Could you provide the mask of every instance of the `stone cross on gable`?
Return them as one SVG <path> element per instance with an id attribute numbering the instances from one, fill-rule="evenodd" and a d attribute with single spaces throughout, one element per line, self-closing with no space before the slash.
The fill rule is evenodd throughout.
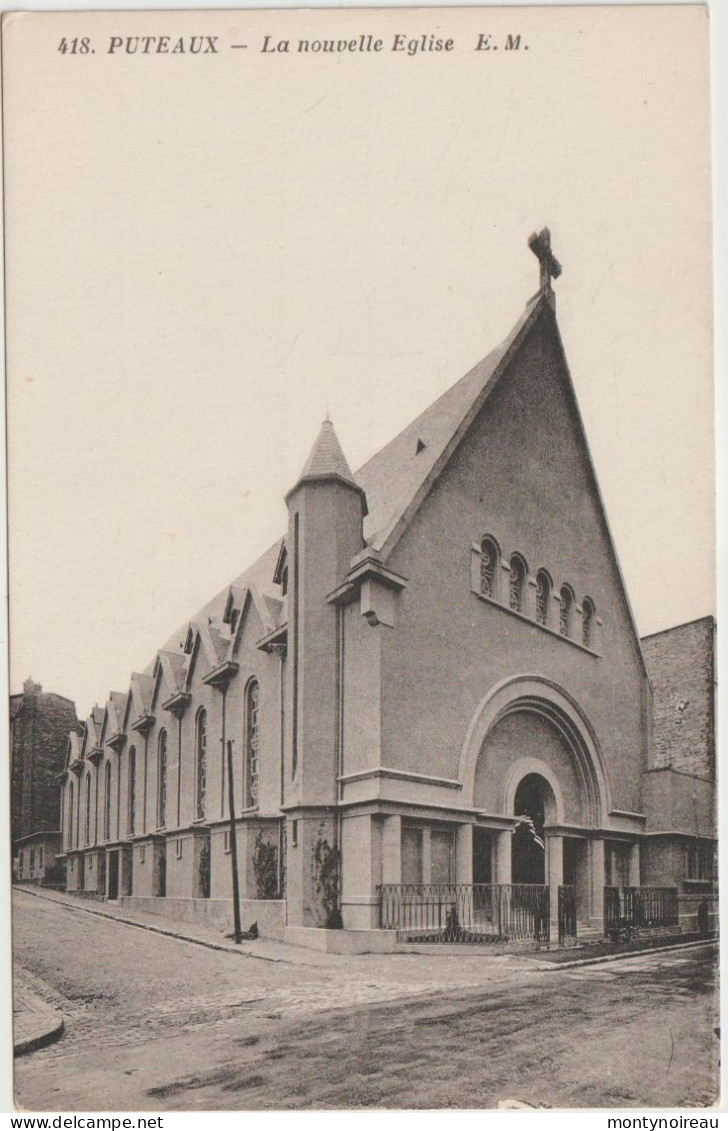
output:
<path id="1" fill-rule="evenodd" d="M 547 294 L 551 292 L 551 278 L 558 278 L 562 272 L 562 266 L 551 252 L 551 238 L 550 231 L 546 226 L 538 233 L 533 233 L 528 240 L 528 245 L 540 262 L 540 291 Z"/>

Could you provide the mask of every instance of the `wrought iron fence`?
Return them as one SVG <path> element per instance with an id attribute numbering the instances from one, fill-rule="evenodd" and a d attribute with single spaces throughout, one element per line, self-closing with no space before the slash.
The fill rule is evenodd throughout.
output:
<path id="1" fill-rule="evenodd" d="M 559 944 L 563 945 L 566 939 L 577 939 L 576 890 L 573 885 L 560 885 L 558 891 L 558 928 Z"/>
<path id="2" fill-rule="evenodd" d="M 424 942 L 482 943 L 524 940 L 549 941 L 549 888 L 542 885 L 463 885 L 457 884 L 423 885 L 383 885 L 379 887 L 381 927 L 406 932 L 409 940 Z"/>
<path id="3" fill-rule="evenodd" d="M 605 933 L 621 929 L 636 929 L 679 925 L 678 888 L 636 887 L 626 887 L 621 890 L 617 887 L 605 887 L 604 894 Z"/>
<path id="4" fill-rule="evenodd" d="M 618 929 L 622 920 L 622 907 L 619 888 L 612 886 L 605 886 L 604 891 L 604 929 L 606 934 Z"/>

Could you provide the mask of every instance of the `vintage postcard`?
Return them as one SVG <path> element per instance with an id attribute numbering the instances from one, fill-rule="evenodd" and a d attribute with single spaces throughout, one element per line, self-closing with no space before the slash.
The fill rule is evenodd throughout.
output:
<path id="1" fill-rule="evenodd" d="M 715 499 L 709 18 L 701 5 L 8 13 L 2 27 L 7 358 L 14 1101 L 20 1110 L 75 1113 L 335 1109 L 700 1109 L 706 1127 L 719 1098 L 717 833 L 715 751 Z"/>

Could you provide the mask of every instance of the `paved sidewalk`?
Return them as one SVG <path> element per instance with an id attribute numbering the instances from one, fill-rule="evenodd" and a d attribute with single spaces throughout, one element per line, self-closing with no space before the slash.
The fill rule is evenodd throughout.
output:
<path id="1" fill-rule="evenodd" d="M 25 984 L 21 972 L 16 970 L 14 975 L 13 996 L 13 1019 L 14 1051 L 15 1057 L 20 1056 L 51 1043 L 61 1037 L 64 1029 L 64 1020 L 62 1014 L 44 1001 Z"/>
<path id="2" fill-rule="evenodd" d="M 36 886 L 19 884 L 15 889 L 40 899 L 53 901 L 79 913 L 117 921 L 147 931 L 211 949 L 272 963 L 303 967 L 331 967 L 341 964 L 355 965 L 357 959 L 366 958 L 389 964 L 395 955 L 342 955 L 316 951 L 263 938 L 235 943 L 220 930 L 138 911 L 52 889 L 40 889 Z M 458 953 L 458 966 L 467 957 L 481 964 L 507 966 L 541 972 L 563 970 L 615 962 L 642 954 L 659 954 L 669 950 L 683 950 L 717 945 L 717 939 L 693 940 L 652 947 L 636 946 L 633 950 L 621 949 L 608 954 L 590 955 L 588 946 L 584 947 L 578 957 L 557 961 L 550 960 L 538 951 L 487 954 L 481 952 L 476 955 L 468 947 Z M 430 959 L 430 963 L 422 962 L 422 966 L 430 965 L 440 973 L 450 966 L 454 947 L 402 947 L 396 952 L 400 960 L 405 956 Z"/>
<path id="3" fill-rule="evenodd" d="M 131 926 L 213 949 L 259 959 L 263 961 L 301 965 L 327 965 L 330 957 L 324 953 L 291 946 L 268 939 L 244 940 L 237 945 L 220 930 L 134 910 L 116 905 L 46 888 L 41 889 L 34 885 L 16 884 L 14 889 L 37 898 L 54 901 L 79 912 L 119 921 Z"/>

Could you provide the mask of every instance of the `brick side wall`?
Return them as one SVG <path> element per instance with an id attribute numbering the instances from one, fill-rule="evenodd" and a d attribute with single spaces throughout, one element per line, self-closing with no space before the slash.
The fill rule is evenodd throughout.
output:
<path id="1" fill-rule="evenodd" d="M 57 830 L 59 825 L 60 799 L 61 788 L 57 776 L 63 768 L 68 734 L 77 724 L 75 707 L 71 701 L 53 693 L 43 693 L 40 686 L 28 682 L 22 697 L 22 703 L 15 712 L 11 727 L 12 759 L 12 833 L 13 841 L 41 830 Z"/>
<path id="2" fill-rule="evenodd" d="M 715 778 L 714 696 L 714 637 L 715 625 L 711 616 L 642 639 L 642 649 L 653 689 L 654 719 L 650 764 L 652 768 L 667 767 L 704 778 Z"/>

